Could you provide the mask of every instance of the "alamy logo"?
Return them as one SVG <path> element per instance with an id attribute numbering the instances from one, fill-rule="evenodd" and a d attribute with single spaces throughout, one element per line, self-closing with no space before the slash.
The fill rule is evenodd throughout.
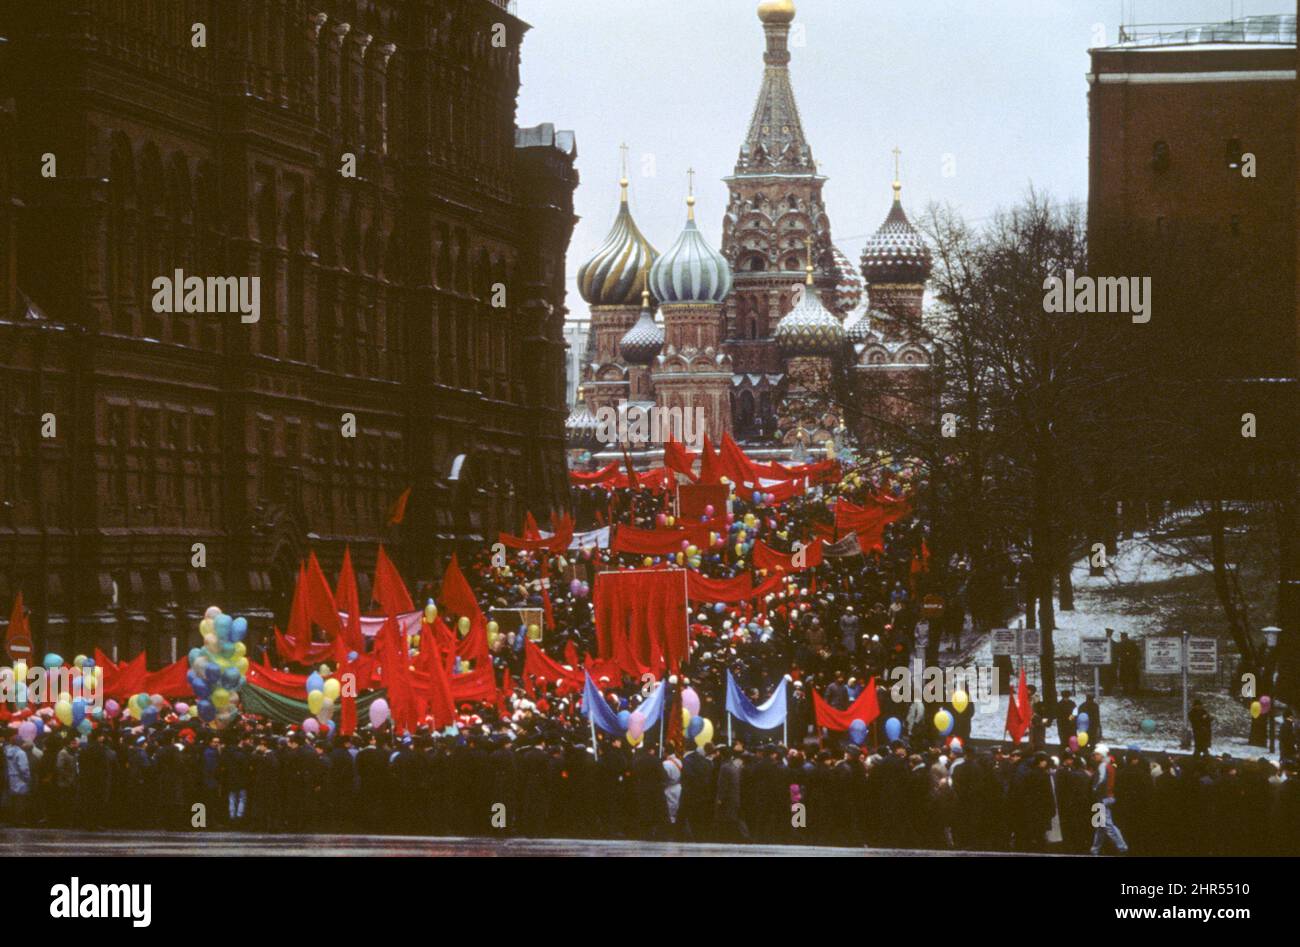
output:
<path id="1" fill-rule="evenodd" d="M 260 321 L 260 277 L 211 277 L 185 276 L 182 270 L 176 269 L 173 276 L 157 276 L 151 284 L 154 294 L 151 302 L 154 313 L 239 313 L 242 323 L 251 324 Z"/>
<path id="2" fill-rule="evenodd" d="M 54 918 L 130 918 L 136 928 L 148 927 L 151 922 L 151 885 L 146 883 L 124 884 L 81 884 L 78 877 L 73 876 L 69 884 L 56 884 L 51 889 L 50 915 Z"/>
<path id="3" fill-rule="evenodd" d="M 1047 291 L 1043 301 L 1044 311 L 1051 313 L 1132 313 L 1132 323 L 1143 324 L 1149 322 L 1151 317 L 1151 277 L 1105 277 L 1075 276 L 1073 269 L 1066 269 L 1064 279 L 1056 276 L 1047 277 L 1042 288 Z"/>
<path id="4" fill-rule="evenodd" d="M 667 408 L 654 405 L 641 406 L 621 400 L 617 406 L 605 405 L 596 410 L 597 437 L 602 443 L 645 444 L 663 444 L 675 439 L 692 450 L 701 450 L 705 430 L 706 418 L 703 406 L 685 409 L 679 407 Z"/>

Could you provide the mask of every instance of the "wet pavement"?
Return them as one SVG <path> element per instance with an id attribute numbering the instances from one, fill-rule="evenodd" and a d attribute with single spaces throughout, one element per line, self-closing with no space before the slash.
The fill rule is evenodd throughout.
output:
<path id="1" fill-rule="evenodd" d="M 414 836 L 343 835 L 300 835 L 216 832 L 156 832 L 120 834 L 53 829 L 0 829 L 0 858 L 31 856 L 219 856 L 434 857 L 457 856 L 488 857 L 609 857 L 632 856 L 675 857 L 826 857 L 959 856 L 985 853 L 802 846 L 664 843 L 622 840 L 457 838 Z"/>

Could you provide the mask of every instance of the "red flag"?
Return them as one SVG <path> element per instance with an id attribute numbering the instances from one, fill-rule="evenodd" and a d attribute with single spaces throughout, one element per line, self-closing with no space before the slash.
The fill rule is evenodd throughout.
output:
<path id="1" fill-rule="evenodd" d="M 680 752 L 684 743 L 683 720 L 683 709 L 680 686 L 672 686 L 672 697 L 667 710 L 668 716 L 666 722 L 664 739 L 665 745 L 673 747 Z"/>
<path id="2" fill-rule="evenodd" d="M 1021 741 L 1031 722 L 1032 708 L 1030 707 L 1024 668 L 1022 666 L 1019 672 L 1017 692 L 1014 697 L 1009 697 L 1005 729 L 1011 736 L 1013 742 L 1017 743 Z"/>
<path id="3" fill-rule="evenodd" d="M 639 486 L 638 476 L 636 472 L 627 447 L 625 445 L 622 450 L 627 472 L 628 483 L 628 487 L 633 490 L 637 490 Z"/>
<path id="4" fill-rule="evenodd" d="M 415 607 L 409 592 L 396 568 L 381 544 L 377 556 L 374 590 L 371 596 L 387 616 L 394 616 L 415 611 Z"/>
<path id="5" fill-rule="evenodd" d="M 408 502 L 413 488 L 408 486 L 401 494 L 390 508 L 388 515 L 388 525 L 398 525 L 403 522 L 406 512 Z"/>
<path id="6" fill-rule="evenodd" d="M 24 609 L 22 592 L 20 590 L 16 595 L 5 639 L 6 650 L 13 661 L 30 659 L 33 653 L 33 644 L 26 614 Z"/>
<path id="7" fill-rule="evenodd" d="M 499 715 L 504 719 L 509 717 L 510 711 L 509 698 L 512 696 L 514 687 L 509 667 L 506 667 L 501 686 L 498 692 L 498 698 L 497 707 Z"/>
<path id="8" fill-rule="evenodd" d="M 334 642 L 342 633 L 338 610 L 334 597 L 316 556 L 313 550 L 309 558 L 306 577 L 307 583 L 306 600 L 307 616 L 310 621 L 323 629 L 327 641 Z M 295 639 L 297 644 L 302 647 L 301 640 Z"/>
<path id="9" fill-rule="evenodd" d="M 666 468 L 682 474 L 694 482 L 698 480 L 698 476 L 693 471 L 694 455 L 688 452 L 683 445 L 671 436 L 664 446 L 664 464 Z"/>
<path id="10" fill-rule="evenodd" d="M 296 580 L 287 627 L 287 635 L 292 641 L 292 645 L 286 648 L 284 638 L 277 638 L 277 644 L 280 648 L 281 656 L 287 660 L 300 663 L 307 647 L 311 640 L 311 625 L 307 600 L 307 576 L 305 564 L 301 562 Z"/>
<path id="11" fill-rule="evenodd" d="M 446 662 L 435 659 L 429 663 L 428 671 L 430 682 L 430 688 L 428 696 L 428 712 L 432 716 L 435 728 L 444 728 L 455 723 L 455 703 L 453 699 L 450 679 Z"/>
<path id="12" fill-rule="evenodd" d="M 531 511 L 527 511 L 525 517 L 523 535 L 525 539 L 534 540 L 541 538 L 541 532 L 536 520 Z"/>
<path id="13" fill-rule="evenodd" d="M 408 656 L 404 640 L 395 618 L 390 617 L 378 633 L 376 647 L 381 665 L 382 680 L 388 692 L 388 698 L 395 732 L 414 730 L 417 725 L 417 700 L 408 664 Z"/>
<path id="14" fill-rule="evenodd" d="M 350 547 L 345 547 L 345 552 L 336 589 L 336 601 L 339 611 L 347 615 L 344 633 L 347 649 L 361 653 L 364 649 L 364 639 L 361 631 L 359 593 L 354 569 L 350 556 Z"/>
<path id="15" fill-rule="evenodd" d="M 489 658 L 486 634 L 486 619 L 468 582 L 460 568 L 455 552 L 444 574 L 438 603 L 451 612 L 470 619 L 470 631 L 457 649 L 459 655 L 474 661 L 475 668 L 481 667 Z"/>
<path id="16" fill-rule="evenodd" d="M 701 465 L 698 482 L 704 484 L 716 484 L 725 473 L 720 460 L 707 434 L 704 438 L 701 456 Z"/>

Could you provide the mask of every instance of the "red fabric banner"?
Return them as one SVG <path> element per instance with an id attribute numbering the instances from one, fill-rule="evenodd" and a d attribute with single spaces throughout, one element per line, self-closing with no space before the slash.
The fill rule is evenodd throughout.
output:
<path id="1" fill-rule="evenodd" d="M 805 557 L 803 566 L 796 568 L 793 563 L 794 554 L 785 554 L 774 550 L 761 540 L 755 540 L 752 552 L 752 561 L 755 568 L 788 573 L 801 571 L 819 566 L 823 560 L 823 540 L 816 539 L 803 545 Z"/>
<path id="2" fill-rule="evenodd" d="M 686 626 L 686 583 L 683 570 L 637 570 L 622 572 L 605 572 L 598 574 L 593 592 L 598 657 L 612 659 L 625 672 L 635 677 L 667 667 L 676 669 L 687 654 Z"/>
<path id="3" fill-rule="evenodd" d="M 1019 743 L 1030 726 L 1032 718 L 1032 709 L 1030 705 L 1024 668 L 1020 667 L 1017 692 L 1009 697 L 1005 728 L 1010 735 L 1013 742 Z"/>
<path id="4" fill-rule="evenodd" d="M 475 661 L 474 668 L 490 663 L 486 632 L 486 619 L 472 590 L 459 565 L 457 556 L 454 552 L 443 576 L 439 604 L 453 613 L 470 619 L 470 631 L 456 647 L 457 656 Z"/>
<path id="5" fill-rule="evenodd" d="M 358 587 L 355 573 L 350 554 L 350 546 L 345 546 L 345 551 L 336 588 L 335 598 L 340 614 L 346 616 L 342 623 L 344 638 L 347 650 L 359 652 L 364 651 L 364 640 L 361 629 L 361 612 Z"/>
<path id="6" fill-rule="evenodd" d="M 718 484 L 680 484 L 677 489 L 677 515 L 685 522 L 697 522 L 701 517 L 709 515 L 706 510 L 711 505 L 714 509 L 714 517 L 725 516 L 730 490 L 729 486 Z"/>
<path id="7" fill-rule="evenodd" d="M 380 544 L 377 556 L 374 589 L 371 597 L 379 606 L 385 616 L 395 616 L 414 611 L 415 607 L 409 592 L 396 567 Z"/>
<path id="8" fill-rule="evenodd" d="M 845 711 L 836 710 L 827 703 L 816 690 L 811 690 L 817 726 L 836 731 L 847 731 L 854 720 L 860 720 L 869 726 L 880 714 L 876 693 L 876 683 L 874 675 L 857 699 Z"/>
<path id="9" fill-rule="evenodd" d="M 687 451 L 685 447 L 674 438 L 670 437 L 664 448 L 664 462 L 665 468 L 684 475 L 693 482 L 698 481 L 698 476 L 693 471 L 693 466 L 696 456 Z"/>
<path id="10" fill-rule="evenodd" d="M 683 542 L 709 549 L 711 532 L 726 534 L 728 528 L 724 515 L 708 522 L 681 527 L 642 529 L 622 524 L 616 527 L 610 545 L 611 551 L 645 555 L 669 555 L 682 551 Z"/>

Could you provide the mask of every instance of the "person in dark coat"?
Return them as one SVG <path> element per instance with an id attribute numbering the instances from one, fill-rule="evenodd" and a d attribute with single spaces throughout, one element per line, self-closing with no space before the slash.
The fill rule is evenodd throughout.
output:
<path id="1" fill-rule="evenodd" d="M 172 831 L 188 828 L 189 824 L 186 802 L 186 780 L 185 767 L 181 748 L 165 736 L 155 758 L 157 795 L 162 827 Z"/>
<path id="2" fill-rule="evenodd" d="M 248 791 L 251 780 L 251 761 L 248 738 L 243 738 L 236 745 L 225 748 L 219 756 L 218 775 L 222 797 L 226 802 L 225 814 L 232 826 L 243 826 L 246 816 Z"/>
<path id="3" fill-rule="evenodd" d="M 326 802 L 331 828 L 340 832 L 351 830 L 354 826 L 356 803 L 355 797 L 357 778 L 355 761 L 351 752 L 352 740 L 350 736 L 342 736 L 327 753 Z"/>
<path id="4" fill-rule="evenodd" d="M 1103 737 L 1102 727 L 1099 707 L 1093 694 L 1086 693 L 1082 704 L 1078 707 L 1078 714 L 1088 714 L 1088 725 L 1087 729 L 1089 745 L 1095 746 L 1102 741 Z"/>
<path id="5" fill-rule="evenodd" d="M 666 800 L 663 792 L 666 779 L 661 762 L 653 750 L 643 744 L 635 753 L 632 763 L 632 777 L 637 817 L 637 837 L 646 840 L 661 840 L 667 837 L 668 820 Z"/>
<path id="6" fill-rule="evenodd" d="M 610 741 L 600 749 L 596 773 L 597 797 L 600 801 L 598 817 L 604 837 L 617 839 L 626 837 L 629 831 L 628 808 L 626 800 L 631 768 L 631 758 L 621 740 L 615 739 Z"/>
<path id="7" fill-rule="evenodd" d="M 715 797 L 714 823 L 717 837 L 722 841 L 736 842 L 749 840 L 749 831 L 742 817 L 741 796 L 741 785 L 743 762 L 729 746 L 719 749 L 720 762 Z"/>
<path id="8" fill-rule="evenodd" d="M 1194 742 L 1194 756 L 1207 756 L 1211 748 L 1213 719 L 1198 698 L 1193 700 L 1193 704 L 1187 717 L 1192 729 Z"/>
<path id="9" fill-rule="evenodd" d="M 552 791 L 550 746 L 545 734 L 539 734 L 531 745 L 524 747 L 518 751 L 517 758 L 522 808 L 520 827 L 521 833 L 529 837 L 547 837 L 550 833 L 550 822 L 552 814 Z"/>
<path id="10" fill-rule="evenodd" d="M 106 807 L 111 784 L 110 779 L 109 761 L 102 735 L 98 730 L 90 730 L 86 744 L 79 754 L 78 771 L 82 815 L 86 829 L 95 830 L 103 827 Z"/>
<path id="11" fill-rule="evenodd" d="M 273 738 L 265 736 L 260 739 L 252 757 L 252 763 L 249 800 L 249 816 L 251 825 L 258 831 L 265 832 L 277 831 L 280 827 L 282 790 L 280 784 L 281 759 L 275 751 Z"/>
<path id="12" fill-rule="evenodd" d="M 714 785 L 716 774 L 713 758 L 715 751 L 713 744 L 709 743 L 702 747 L 695 747 L 682 758 L 682 793 L 679 815 L 682 837 L 688 841 L 705 841 L 711 837 Z"/>
<path id="13" fill-rule="evenodd" d="M 1076 707 L 1069 691 L 1063 691 L 1057 703 L 1055 709 L 1055 715 L 1058 733 L 1058 739 L 1063 749 L 1068 746 L 1070 737 L 1075 736 L 1077 732 L 1075 711 Z"/>
<path id="14" fill-rule="evenodd" d="M 364 802 L 361 808 L 361 822 L 367 832 L 382 832 L 388 824 L 389 787 L 388 750 L 386 741 L 372 732 L 367 746 L 358 753 L 355 761 L 358 775 L 359 795 Z"/>

